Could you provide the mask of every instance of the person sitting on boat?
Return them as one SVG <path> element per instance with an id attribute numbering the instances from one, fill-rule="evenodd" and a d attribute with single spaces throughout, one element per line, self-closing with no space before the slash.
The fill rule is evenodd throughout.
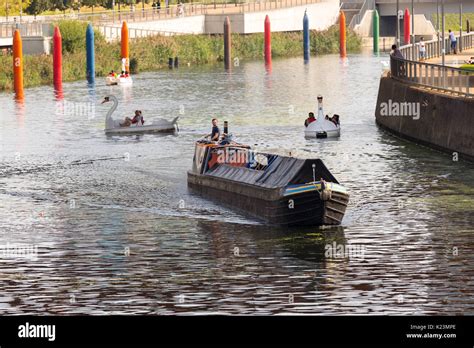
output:
<path id="1" fill-rule="evenodd" d="M 111 70 L 108 75 L 108 76 L 115 77 L 116 74 L 115 74 L 114 70 Z"/>
<path id="2" fill-rule="evenodd" d="M 306 127 L 311 123 L 315 121 L 316 121 L 316 119 L 313 112 L 310 112 L 308 117 L 305 121 L 305 127 Z"/>
<path id="3" fill-rule="evenodd" d="M 139 121 L 143 125 L 145 121 L 144 120 L 143 118 L 140 110 L 136 110 L 135 112 L 135 116 L 133 118 L 125 117 L 125 119 L 123 123 L 120 123 L 120 126 L 123 127 L 129 127 L 133 124 L 137 124 Z"/>
<path id="4" fill-rule="evenodd" d="M 332 118 L 330 120 L 337 126 L 339 126 L 340 125 L 339 116 L 340 115 L 334 114 Z"/>
<path id="5" fill-rule="evenodd" d="M 214 141 L 218 142 L 221 134 L 220 130 L 218 126 L 218 120 L 215 118 L 213 118 L 212 121 L 212 128 L 211 133 L 206 137 L 210 137 L 210 141 Z"/>

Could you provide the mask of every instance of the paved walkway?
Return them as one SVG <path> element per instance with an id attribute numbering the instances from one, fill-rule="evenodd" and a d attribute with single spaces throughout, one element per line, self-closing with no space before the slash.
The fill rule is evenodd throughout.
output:
<path id="1" fill-rule="evenodd" d="M 453 54 L 449 54 L 445 56 L 445 64 L 454 67 L 459 67 L 464 64 L 466 63 L 464 62 L 474 56 L 474 48 L 467 50 L 463 50 L 463 52 L 457 52 L 459 53 L 455 55 Z M 428 59 L 427 62 L 430 63 L 437 64 L 441 64 L 442 62 L 442 57 L 438 57 L 436 58 Z"/>

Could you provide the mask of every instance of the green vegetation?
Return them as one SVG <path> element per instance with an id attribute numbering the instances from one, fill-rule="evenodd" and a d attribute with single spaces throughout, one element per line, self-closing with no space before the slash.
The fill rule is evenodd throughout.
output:
<path id="1" fill-rule="evenodd" d="M 459 13 L 450 13 L 445 15 L 445 25 L 446 33 L 450 29 L 455 32 L 459 32 L 460 23 L 459 22 Z M 466 20 L 469 19 L 471 28 L 471 31 L 474 30 L 474 13 L 463 13 L 463 21 L 462 25 L 463 27 L 463 31 L 467 31 L 467 24 Z M 437 23 L 437 17 L 436 13 L 432 15 L 431 20 L 436 29 Z M 442 28 L 441 16 L 440 18 L 440 31 Z"/>
<path id="2" fill-rule="evenodd" d="M 469 72 L 474 72 L 474 64 L 465 64 L 460 67 L 460 68 L 464 70 L 471 71 Z"/>
<path id="3" fill-rule="evenodd" d="M 28 0 L 19 1 L 9 0 L 0 0 L 0 16 L 6 16 L 8 13 L 8 17 L 19 16 L 20 12 L 20 4 L 24 14 L 35 15 L 49 15 L 69 11 L 77 11 L 84 13 L 111 10 L 113 2 L 112 0 Z M 115 7 L 116 11 L 120 7 L 122 11 L 129 10 L 131 6 L 140 7 L 151 8 L 154 3 L 159 1 L 151 0 L 143 0 L 144 4 L 142 4 L 142 0 L 115 0 Z M 218 3 L 236 3 L 244 2 L 244 0 L 204 0 L 198 2 L 211 4 Z M 170 5 L 176 4 L 180 1 L 184 3 L 192 2 L 192 0 L 168 0 Z M 164 9 L 165 0 L 161 0 L 161 5 Z"/>
<path id="4" fill-rule="evenodd" d="M 168 58 L 178 56 L 182 64 L 203 64 L 221 62 L 223 58 L 223 38 L 219 35 L 181 35 L 172 37 L 156 36 L 137 39 L 130 42 L 131 62 L 131 72 L 150 71 L 167 68 Z M 85 79 L 86 54 L 85 49 L 85 34 L 87 24 L 75 21 L 60 21 L 59 25 L 63 40 L 63 81 L 71 81 Z M 100 32 L 95 32 L 95 41 L 96 75 L 99 77 L 106 76 L 111 69 L 120 70 L 120 42 L 110 43 L 106 42 Z M 52 84 L 52 56 L 24 56 L 24 87 Z M 232 34 L 232 56 L 241 60 L 248 59 L 263 58 L 264 33 L 246 35 Z M 272 54 L 274 58 L 282 57 L 301 56 L 303 50 L 302 33 L 298 32 L 272 33 Z M 339 49 L 339 35 L 338 24 L 325 31 L 311 33 L 311 54 L 317 54 L 337 53 Z M 13 86 L 12 56 L 0 56 L 0 90 L 11 90 Z M 361 45 L 361 40 L 352 31 L 347 32 L 347 52 L 359 52 Z"/>

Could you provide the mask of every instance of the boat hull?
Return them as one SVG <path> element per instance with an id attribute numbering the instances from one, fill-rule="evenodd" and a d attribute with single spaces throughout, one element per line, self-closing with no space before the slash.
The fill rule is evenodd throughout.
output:
<path id="1" fill-rule="evenodd" d="M 171 127 L 167 127 L 157 126 L 149 125 L 151 126 L 139 126 L 135 127 L 135 126 L 115 128 L 109 129 L 105 129 L 105 134 L 109 135 L 119 134 L 117 135 L 125 134 L 138 134 L 161 133 L 173 133 L 177 131 L 175 126 Z"/>
<path id="2" fill-rule="evenodd" d="M 107 76 L 106 79 L 106 85 L 110 86 L 119 85 L 129 85 L 133 84 L 133 81 L 131 77 L 119 77 Z"/>
<path id="3" fill-rule="evenodd" d="M 253 217 L 271 224 L 287 226 L 304 226 L 337 225 L 341 224 L 349 199 L 349 194 L 341 192 L 331 191 L 323 198 L 319 190 L 314 189 L 303 190 L 299 192 L 288 194 L 287 190 L 281 188 L 271 189 L 263 188 L 215 177 L 199 174 L 188 171 L 188 186 L 192 191 L 237 209 Z"/>
<path id="4" fill-rule="evenodd" d="M 317 139 L 327 138 L 340 137 L 340 130 L 339 128 L 335 130 L 317 131 L 310 131 L 306 130 L 305 133 L 305 137 L 308 138 L 319 138 Z"/>

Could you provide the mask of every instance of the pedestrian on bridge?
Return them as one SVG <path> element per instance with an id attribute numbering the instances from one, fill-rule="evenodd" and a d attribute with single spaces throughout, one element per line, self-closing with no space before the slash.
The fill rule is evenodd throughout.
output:
<path id="1" fill-rule="evenodd" d="M 452 32 L 449 28 L 449 35 L 451 46 L 451 51 L 455 54 L 457 54 L 456 48 L 457 44 L 457 40 L 455 36 L 454 32 Z"/>

